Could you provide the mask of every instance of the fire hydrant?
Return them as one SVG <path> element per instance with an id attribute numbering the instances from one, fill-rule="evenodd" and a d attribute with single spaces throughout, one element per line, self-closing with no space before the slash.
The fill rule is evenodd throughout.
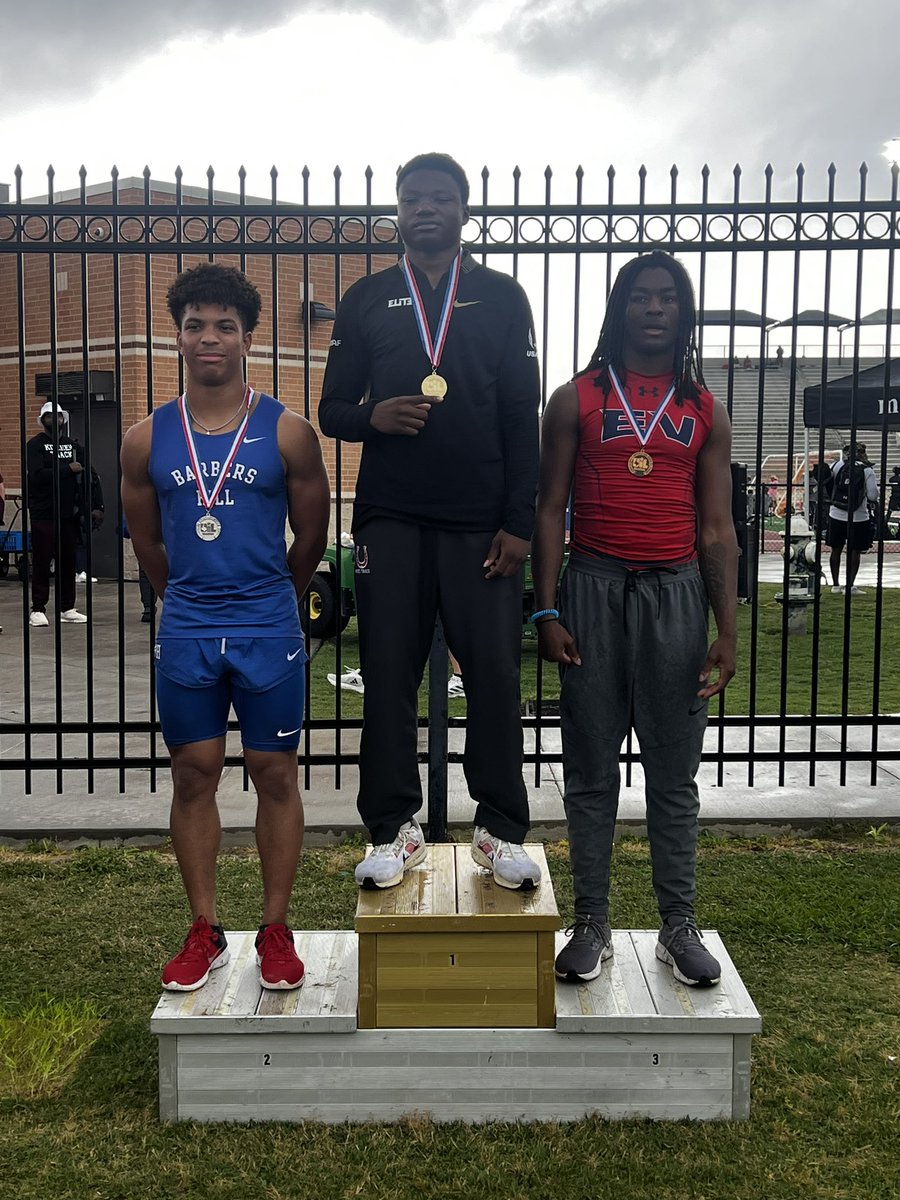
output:
<path id="1" fill-rule="evenodd" d="M 807 609 L 815 600 L 819 579 L 816 564 L 816 547 L 815 536 L 802 516 L 793 516 L 790 526 L 790 534 L 785 530 L 781 536 L 786 540 L 781 552 L 791 564 L 787 593 L 776 593 L 776 602 L 786 605 L 788 633 L 798 635 L 807 633 Z"/>

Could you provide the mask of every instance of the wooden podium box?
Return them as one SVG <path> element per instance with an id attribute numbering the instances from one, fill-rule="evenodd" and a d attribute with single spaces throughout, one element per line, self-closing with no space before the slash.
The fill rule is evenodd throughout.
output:
<path id="1" fill-rule="evenodd" d="M 722 961 L 722 983 L 710 989 L 685 988 L 655 956 L 656 930 L 613 930 L 614 957 L 605 963 L 600 977 L 586 984 L 556 983 L 556 1028 L 357 1028 L 358 934 L 348 931 L 295 931 L 295 944 L 308 972 L 301 990 L 264 992 L 258 982 L 253 931 L 227 933 L 231 958 L 202 989 L 189 993 L 163 993 L 149 1023 L 159 1045 L 159 1109 L 162 1120 L 237 1121 L 385 1121 L 425 1117 L 437 1121 L 569 1121 L 596 1114 L 606 1119 L 738 1120 L 750 1117 L 750 1040 L 761 1028 L 761 1019 L 716 931 L 704 930 L 707 946 Z"/>
<path id="2" fill-rule="evenodd" d="M 555 1019 L 554 934 L 562 926 L 542 845 L 529 845 L 526 850 L 542 869 L 542 883 L 530 893 L 498 887 L 491 874 L 474 864 L 469 845 L 436 844 L 429 847 L 425 863 L 407 872 L 401 884 L 393 888 L 360 892 L 355 922 L 359 947 L 359 992 L 358 1023 L 360 1029 L 421 1028 L 553 1028 Z"/>

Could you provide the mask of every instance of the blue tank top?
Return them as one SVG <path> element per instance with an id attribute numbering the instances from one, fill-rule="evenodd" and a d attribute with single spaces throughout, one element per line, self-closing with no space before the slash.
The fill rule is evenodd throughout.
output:
<path id="1" fill-rule="evenodd" d="M 222 527 L 218 539 L 204 542 L 196 534 L 196 521 L 204 514 L 190 461 L 177 402 L 172 400 L 153 412 L 149 473 L 158 495 L 163 537 L 169 564 L 169 575 L 158 633 L 159 637 L 282 637 L 300 635 L 297 599 L 286 557 L 285 531 L 287 496 L 284 466 L 277 446 L 277 424 L 284 405 L 268 395 L 259 393 L 243 441 L 213 510 Z M 193 434 L 208 493 L 212 490 L 235 437 L 234 431 L 215 435 Z"/>

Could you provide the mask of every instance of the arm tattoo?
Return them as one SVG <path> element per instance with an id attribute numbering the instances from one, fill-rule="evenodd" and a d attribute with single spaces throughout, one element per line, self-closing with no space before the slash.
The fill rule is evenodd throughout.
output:
<path id="1" fill-rule="evenodd" d="M 729 598 L 728 555 L 726 546 L 718 541 L 699 548 L 698 554 L 700 571 L 705 583 L 718 626 L 721 626 L 728 613 Z"/>

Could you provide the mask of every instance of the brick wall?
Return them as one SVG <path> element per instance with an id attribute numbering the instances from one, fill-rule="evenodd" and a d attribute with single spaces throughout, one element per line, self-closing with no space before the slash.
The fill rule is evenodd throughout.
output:
<path id="1" fill-rule="evenodd" d="M 177 273 L 173 254 L 120 254 L 118 260 L 118 306 L 116 300 L 115 259 L 110 253 L 63 254 L 23 253 L 25 440 L 38 431 L 37 414 L 44 398 L 35 392 L 36 375 L 51 372 L 51 330 L 55 328 L 57 372 L 82 371 L 85 334 L 90 371 L 115 370 L 118 331 L 122 426 L 125 430 L 155 407 L 178 393 L 179 377 L 173 325 L 165 304 L 166 291 Z M 276 394 L 286 406 L 307 416 L 318 429 L 316 416 L 332 323 L 324 320 L 311 322 L 309 347 L 304 346 L 303 297 L 335 307 L 335 256 L 328 254 L 306 256 L 284 249 L 274 261 L 269 254 L 248 255 L 244 268 L 262 294 L 263 308 L 249 357 L 248 376 L 254 387 Z M 20 487 L 20 441 L 19 268 L 15 254 L 0 254 L 0 468 L 9 487 Z M 340 294 L 366 271 L 366 257 L 347 254 L 340 258 Z M 342 492 L 353 493 L 360 448 L 345 444 L 341 458 Z M 336 444 L 324 437 L 321 444 L 334 489 L 336 481 Z M 143 191 L 122 189 L 119 204 L 143 203 Z M 76 238 L 79 228 L 74 220 L 59 222 L 58 236 Z M 175 203 L 170 191 L 153 191 L 151 201 L 160 205 Z M 121 236 L 138 240 L 140 224 L 121 224 Z M 241 267 L 240 256 L 216 253 L 216 262 Z M 207 260 L 207 253 L 183 256 L 184 269 Z M 372 271 L 383 269 L 396 261 L 391 255 L 372 260 Z M 225 219 L 219 225 L 219 237 L 230 237 L 238 230 Z M 91 195 L 90 203 L 109 204 L 110 192 Z M 87 307 L 81 296 L 86 269 Z M 203 221 L 198 219 L 195 234 L 203 236 Z M 41 228 L 34 217 L 31 227 L 39 234 Z M 199 201 L 186 195 L 185 204 Z M 274 328 L 277 316 L 277 347 Z"/>

